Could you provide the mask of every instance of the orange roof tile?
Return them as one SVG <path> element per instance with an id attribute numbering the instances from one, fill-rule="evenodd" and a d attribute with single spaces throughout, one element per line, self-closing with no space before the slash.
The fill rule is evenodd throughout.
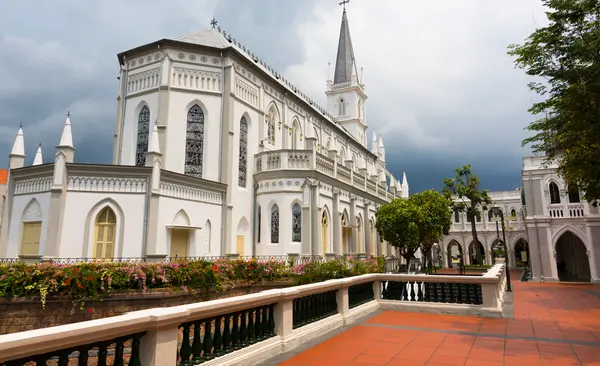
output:
<path id="1" fill-rule="evenodd" d="M 5 185 L 3 184 L 7 184 L 8 174 L 8 170 L 4 169 L 0 169 L 0 184 Z"/>

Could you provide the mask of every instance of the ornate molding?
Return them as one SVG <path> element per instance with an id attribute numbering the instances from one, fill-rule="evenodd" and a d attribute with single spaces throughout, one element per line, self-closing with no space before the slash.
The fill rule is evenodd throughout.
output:
<path id="1" fill-rule="evenodd" d="M 142 72 L 138 73 L 128 76 L 127 82 L 133 82 L 150 77 L 157 76 L 159 75 L 160 68 L 158 67 Z"/>
<path id="2" fill-rule="evenodd" d="M 50 191 L 52 184 L 52 176 L 48 176 L 46 177 L 40 177 L 20 180 L 16 181 L 15 186 L 14 195 L 28 194 L 44 192 Z"/>
<path id="3" fill-rule="evenodd" d="M 179 73 L 185 75 L 194 76 L 198 76 L 210 78 L 214 78 L 220 80 L 221 76 L 222 75 L 218 72 L 214 72 L 182 67 L 174 67 L 174 72 Z"/>
<path id="4" fill-rule="evenodd" d="M 223 200 L 223 194 L 220 192 L 216 192 L 180 185 L 178 184 L 161 182 L 159 189 L 161 195 L 176 198 L 212 204 L 222 204 Z"/>
<path id="5" fill-rule="evenodd" d="M 108 192 L 131 193 L 146 193 L 147 180 L 138 178 L 125 178 L 105 177 L 83 176 L 72 176 L 68 178 L 67 191 L 94 192 Z"/>

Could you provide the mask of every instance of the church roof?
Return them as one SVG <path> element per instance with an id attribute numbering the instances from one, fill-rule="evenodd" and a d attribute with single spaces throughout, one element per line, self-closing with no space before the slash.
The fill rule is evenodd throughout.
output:
<path id="1" fill-rule="evenodd" d="M 356 68 L 354 53 L 352 45 L 346 11 L 344 10 L 343 12 L 338 46 L 333 84 L 349 82 L 352 80 L 352 75 L 358 75 Z"/>
<path id="2" fill-rule="evenodd" d="M 194 33 L 174 39 L 176 41 L 184 42 L 189 43 L 222 49 L 230 46 L 229 42 L 227 42 L 213 27 L 212 29 L 208 29 L 195 33 Z"/>

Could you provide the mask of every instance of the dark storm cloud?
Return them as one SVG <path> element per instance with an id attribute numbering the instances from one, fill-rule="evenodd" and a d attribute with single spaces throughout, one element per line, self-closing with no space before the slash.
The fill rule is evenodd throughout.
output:
<path id="1" fill-rule="evenodd" d="M 23 0 L 1 2 L 0 10 L 0 166 L 4 166 L 20 121 L 24 122 L 27 162 L 32 162 L 38 142 L 43 142 L 44 161 L 51 162 L 67 110 L 71 110 L 77 162 L 110 163 L 112 158 L 112 139 L 115 119 L 118 66 L 116 53 L 162 38 L 180 36 L 207 28 L 212 17 L 239 41 L 323 105 L 327 63 L 334 60 L 341 16 L 337 1 L 321 0 L 192 0 L 79 1 L 75 0 Z M 525 135 L 521 128 L 532 118 L 526 113 L 530 98 L 521 72 L 512 70 L 512 61 L 506 55 L 506 44 L 521 41 L 535 26 L 530 17 L 533 0 L 507 0 L 501 3 L 455 0 L 450 7 L 445 1 L 424 0 L 419 2 L 379 1 L 375 7 L 371 1 L 355 0 L 349 6 L 350 26 L 359 68 L 364 65 L 368 95 L 367 116 L 369 126 L 384 134 L 389 168 L 399 179 L 406 170 L 412 192 L 439 187 L 443 177 L 452 175 L 453 168 L 469 163 L 474 164 L 486 187 L 494 189 L 513 189 L 520 180 L 520 156 L 528 152 L 518 145 Z"/>

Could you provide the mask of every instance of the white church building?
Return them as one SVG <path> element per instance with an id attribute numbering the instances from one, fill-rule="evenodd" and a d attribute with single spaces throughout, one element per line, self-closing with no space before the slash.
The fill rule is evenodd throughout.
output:
<path id="1" fill-rule="evenodd" d="M 358 74 L 346 13 L 344 9 L 333 78 L 327 81 L 327 109 L 320 106 L 214 23 L 212 28 L 176 39 L 163 39 L 118 54 L 121 69 L 112 166 L 75 163 L 77 119 L 67 115 L 61 139 L 57 146 L 54 162 L 43 164 L 40 148 L 32 166 L 24 166 L 25 153 L 34 147 L 26 146 L 23 128 L 19 129 L 10 157 L 8 182 L 0 235 L 0 257 L 33 260 L 52 258 L 119 258 L 132 257 L 160 260 L 173 257 L 276 255 L 299 254 L 387 254 L 391 249 L 379 239 L 374 226 L 376 209 L 396 197 L 407 197 L 409 188 L 405 175 L 401 182 L 387 170 L 383 139 L 373 133 L 368 147 L 365 105 L 367 98 L 365 86 Z"/>

